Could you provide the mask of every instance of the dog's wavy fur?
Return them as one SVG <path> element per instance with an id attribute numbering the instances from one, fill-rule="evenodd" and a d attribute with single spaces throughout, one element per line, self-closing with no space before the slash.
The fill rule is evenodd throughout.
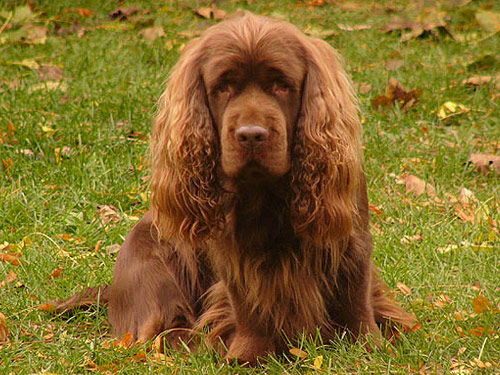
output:
<path id="1" fill-rule="evenodd" d="M 179 61 L 171 72 L 154 121 L 151 150 L 153 164 L 151 210 L 128 237 L 118 257 L 112 287 L 100 289 L 102 301 L 110 305 L 109 312 L 115 335 L 131 331 L 136 339 L 146 340 L 166 329 L 184 328 L 196 331 L 209 328 L 208 338 L 213 344 L 222 340 L 229 349 L 227 356 L 255 363 L 257 356 L 285 350 L 285 336 L 292 340 L 300 333 L 315 334 L 319 328 L 324 340 L 332 339 L 339 329 L 349 331 L 353 337 L 368 334 L 377 342 L 380 329 L 390 335 L 398 328 L 405 330 L 411 326 L 413 317 L 402 310 L 390 297 L 371 260 L 372 246 L 365 178 L 361 164 L 360 125 L 355 95 L 339 56 L 326 42 L 306 36 L 289 23 L 247 14 L 240 18 L 226 21 L 211 28 L 200 38 L 186 46 Z M 284 160 L 279 166 L 284 171 L 257 182 L 229 174 L 231 159 L 224 164 L 226 149 L 237 147 L 224 137 L 227 132 L 214 115 L 219 109 L 211 98 L 212 66 L 228 64 L 228 70 L 235 60 L 241 65 L 259 61 L 270 62 L 284 70 L 294 69 L 297 77 L 297 113 L 289 125 L 285 152 L 275 145 L 268 159 Z M 73 309 L 82 301 L 87 305 L 95 298 L 97 289 L 89 289 L 58 305 L 58 311 Z M 259 105 L 265 106 L 269 94 L 256 91 L 259 96 Z M 173 345 L 178 337 L 187 338 L 185 330 L 171 338 Z M 279 162 L 264 161 L 270 171 Z M 296 58 L 297 63 L 291 67 L 289 56 Z M 281 89 L 291 96 L 293 89 Z"/>

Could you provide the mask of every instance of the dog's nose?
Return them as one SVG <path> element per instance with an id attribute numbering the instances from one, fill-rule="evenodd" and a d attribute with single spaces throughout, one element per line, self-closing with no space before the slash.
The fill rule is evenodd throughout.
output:
<path id="1" fill-rule="evenodd" d="M 268 139 L 269 135 L 269 131 L 265 128 L 261 126 L 255 125 L 246 125 L 238 128 L 235 132 L 235 137 L 237 141 L 245 145 L 251 145 L 258 144 L 264 142 Z"/>

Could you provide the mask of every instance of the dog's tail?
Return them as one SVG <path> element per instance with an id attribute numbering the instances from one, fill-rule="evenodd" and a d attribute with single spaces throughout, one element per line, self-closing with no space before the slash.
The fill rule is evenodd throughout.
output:
<path id="1" fill-rule="evenodd" d="M 52 310 L 57 313 L 70 313 L 76 310 L 86 309 L 92 306 L 103 306 L 109 303 L 110 295 L 110 285 L 98 286 L 100 287 L 87 288 L 65 300 L 51 302 Z"/>
<path id="2" fill-rule="evenodd" d="M 377 271 L 374 271 L 372 279 L 372 302 L 374 310 L 376 323 L 378 324 L 381 331 L 384 336 L 389 339 L 395 336 L 398 337 L 398 331 L 409 332 L 415 324 L 415 315 L 406 312 L 397 302 L 390 297 L 390 291 L 386 284 L 379 278 Z"/>

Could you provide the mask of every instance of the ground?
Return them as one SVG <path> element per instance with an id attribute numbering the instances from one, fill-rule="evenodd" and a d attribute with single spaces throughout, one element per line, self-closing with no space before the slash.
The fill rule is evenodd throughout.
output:
<path id="1" fill-rule="evenodd" d="M 152 1 L 119 3 L 114 1 L 31 1 L 29 8 L 20 1 L 0 1 L 0 374 L 125 373 L 184 373 L 251 374 L 324 373 L 347 374 L 390 373 L 401 374 L 500 373 L 500 234 L 499 193 L 500 171 L 500 2 L 459 0 L 438 2 L 390 1 L 217 1 L 218 11 L 210 4 L 196 1 Z M 289 20 L 307 32 L 332 44 L 344 57 L 358 93 L 364 132 L 364 163 L 368 179 L 375 247 L 374 260 L 398 300 L 418 318 L 413 331 L 371 353 L 341 337 L 331 344 L 308 339 L 285 358 L 272 358 L 260 368 L 252 369 L 226 363 L 207 350 L 159 353 L 152 343 L 128 348 L 127 338 L 111 339 L 105 309 L 92 309 L 67 318 L 52 314 L 46 301 L 67 296 L 85 287 L 110 282 L 116 253 L 125 235 L 148 207 L 149 156 L 148 148 L 152 116 L 167 75 L 188 40 L 238 8 Z"/>

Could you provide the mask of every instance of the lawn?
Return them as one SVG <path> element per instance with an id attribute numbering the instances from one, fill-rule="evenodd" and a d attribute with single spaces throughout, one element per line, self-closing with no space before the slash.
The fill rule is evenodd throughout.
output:
<path id="1" fill-rule="evenodd" d="M 185 44 L 225 14 L 213 11 L 211 20 L 200 6 L 211 7 L 195 0 L 126 2 L 88 0 L 30 1 L 31 9 L 19 1 L 0 1 L 0 374 L 144 373 L 241 374 L 371 374 L 457 374 L 500 373 L 500 61 L 500 3 L 496 0 L 423 2 L 405 1 L 217 1 L 218 9 L 230 13 L 240 8 L 291 21 L 309 34 L 323 38 L 341 52 L 358 91 L 364 132 L 363 137 L 375 247 L 374 260 L 398 300 L 418 318 L 413 330 L 372 353 L 342 337 L 334 342 L 304 339 L 300 356 L 294 348 L 286 357 L 272 358 L 256 370 L 225 362 L 207 350 L 158 353 L 153 343 L 128 347 L 126 340 L 112 338 L 104 309 L 90 309 L 68 317 L 51 314 L 47 301 L 70 295 L 84 287 L 110 283 L 117 251 L 125 236 L 148 208 L 150 167 L 148 149 L 152 117 L 165 80 Z"/>

